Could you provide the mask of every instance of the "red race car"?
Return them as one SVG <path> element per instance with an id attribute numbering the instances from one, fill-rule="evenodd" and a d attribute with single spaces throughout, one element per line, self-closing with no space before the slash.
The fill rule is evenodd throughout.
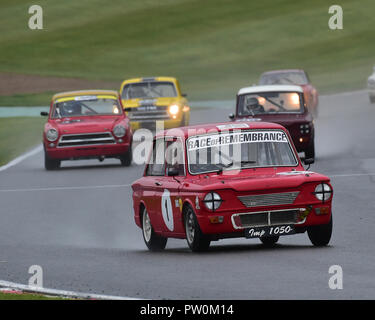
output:
<path id="1" fill-rule="evenodd" d="M 314 139 L 315 133 L 313 117 L 305 106 L 303 91 L 300 86 L 290 85 L 268 85 L 266 86 L 254 86 L 240 89 L 237 95 L 236 113 L 229 116 L 232 120 L 242 121 L 251 119 L 277 123 L 288 129 L 292 137 L 295 146 L 298 152 L 305 152 L 305 158 L 315 160 L 315 144 Z"/>
<path id="2" fill-rule="evenodd" d="M 208 249 L 211 241 L 233 237 L 259 238 L 266 245 L 274 245 L 281 236 L 306 232 L 314 246 L 326 246 L 330 241 L 332 229 L 332 220 L 331 209 L 333 192 L 329 177 L 305 170 L 299 158 L 288 131 L 278 124 L 259 122 L 238 122 L 236 123 L 222 123 L 178 128 L 158 133 L 154 139 L 152 151 L 143 176 L 132 184 L 135 222 L 142 230 L 145 243 L 148 248 L 155 251 L 164 249 L 169 237 L 187 239 L 187 243 L 192 251 L 202 251 Z"/>
<path id="3" fill-rule="evenodd" d="M 121 160 L 122 165 L 129 166 L 132 160 L 132 152 L 131 148 L 132 140 L 132 133 L 128 119 L 123 110 L 117 91 L 101 90 L 90 90 L 88 91 L 79 91 L 67 92 L 54 95 L 52 99 L 49 114 L 43 111 L 40 115 L 49 116 L 44 128 L 43 141 L 45 156 L 45 166 L 46 170 L 50 170 L 59 168 L 62 160 L 66 160 L 89 159 L 96 158 L 102 161 L 106 158 L 117 158 Z"/>
<path id="4" fill-rule="evenodd" d="M 262 74 L 260 78 L 259 84 L 262 85 L 285 84 L 293 84 L 301 86 L 303 90 L 305 100 L 307 107 L 314 117 L 318 117 L 318 91 L 311 83 L 307 73 L 303 70 L 299 69 L 288 69 L 284 70 L 279 70 L 269 71 Z"/>

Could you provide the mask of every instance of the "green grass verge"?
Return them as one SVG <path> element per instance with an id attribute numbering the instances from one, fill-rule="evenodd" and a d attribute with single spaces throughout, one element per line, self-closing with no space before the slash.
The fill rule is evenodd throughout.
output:
<path id="1" fill-rule="evenodd" d="M 66 299 L 58 297 L 48 297 L 41 295 L 26 293 L 21 294 L 5 293 L 0 293 L 0 300 L 66 300 Z"/>
<path id="2" fill-rule="evenodd" d="M 20 155 L 27 150 L 37 145 L 42 142 L 43 125 L 46 120 L 47 119 L 31 117 L 16 117 L 12 118 L 0 118 L 0 166 L 5 164 L 14 158 Z"/>
<path id="3" fill-rule="evenodd" d="M 27 9 L 34 2 L 30 0 L 2 0 L 0 6 L 0 19 L 3 23 L 0 38 L 0 71 L 67 77 L 80 77 L 86 79 L 120 81 L 126 78 L 137 76 L 170 75 L 179 77 L 184 92 L 188 93 L 191 100 L 231 99 L 239 88 L 257 82 L 260 73 L 266 70 L 278 68 L 302 68 L 308 71 L 312 80 L 323 93 L 363 88 L 374 63 L 375 42 L 373 38 L 375 1 L 371 0 L 338 0 L 333 3 L 342 5 L 344 12 L 344 29 L 333 31 L 328 28 L 328 9 L 331 4 L 324 0 L 266 0 L 260 1 L 238 0 L 136 0 L 112 0 L 110 4 L 103 0 L 59 1 L 41 0 L 37 3 L 44 8 L 44 29 L 31 31 L 27 27 Z M 12 98 L 22 103 L 22 98 Z"/>

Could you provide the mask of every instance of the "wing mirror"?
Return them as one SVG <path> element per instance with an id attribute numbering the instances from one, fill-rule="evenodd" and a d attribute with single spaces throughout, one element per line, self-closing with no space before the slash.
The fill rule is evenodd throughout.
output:
<path id="1" fill-rule="evenodd" d="M 179 175 L 179 171 L 178 168 L 174 167 L 168 167 L 167 170 L 167 175 L 170 176 L 177 176 Z"/>
<path id="2" fill-rule="evenodd" d="M 180 95 L 183 97 L 187 97 L 187 94 L 184 93 Z"/>
<path id="3" fill-rule="evenodd" d="M 48 116 L 48 112 L 43 111 L 39 113 L 41 114 L 39 115 L 44 116 Z"/>
<path id="4" fill-rule="evenodd" d="M 132 110 L 132 108 L 129 107 L 122 109 L 126 112 L 128 112 Z"/>
<path id="5" fill-rule="evenodd" d="M 235 119 L 235 115 L 232 113 L 229 114 L 229 119 L 233 121 Z"/>
<path id="6" fill-rule="evenodd" d="M 308 166 L 307 170 L 309 170 L 310 166 L 310 165 L 314 163 L 314 158 L 305 158 L 303 161 L 306 166 Z"/>

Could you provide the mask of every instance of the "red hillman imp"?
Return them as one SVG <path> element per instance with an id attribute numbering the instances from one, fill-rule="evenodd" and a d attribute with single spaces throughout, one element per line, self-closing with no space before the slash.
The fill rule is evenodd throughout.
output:
<path id="1" fill-rule="evenodd" d="M 279 124 L 271 123 L 246 121 L 242 122 L 220 123 L 186 127 L 159 132 L 154 139 L 152 151 L 143 176 L 132 184 L 135 223 L 141 228 L 146 246 L 151 250 L 161 250 L 165 248 L 168 238 L 185 238 L 191 251 L 202 251 L 207 250 L 211 242 L 221 239 L 238 237 L 257 238 L 265 245 L 274 245 L 281 236 L 307 232 L 312 244 L 316 246 L 324 246 L 329 243 L 332 231 L 332 216 L 331 211 L 333 192 L 329 178 L 321 174 L 305 170 L 298 155 L 288 131 Z"/>

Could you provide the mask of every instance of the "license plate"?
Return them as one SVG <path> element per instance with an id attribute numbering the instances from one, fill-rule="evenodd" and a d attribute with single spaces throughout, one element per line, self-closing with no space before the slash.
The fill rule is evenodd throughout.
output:
<path id="1" fill-rule="evenodd" d="M 248 238 L 256 238 L 274 236 L 281 236 L 293 234 L 295 233 L 295 229 L 293 225 L 283 225 L 279 226 L 273 226 L 257 227 L 249 228 L 245 229 L 245 237 Z"/>

